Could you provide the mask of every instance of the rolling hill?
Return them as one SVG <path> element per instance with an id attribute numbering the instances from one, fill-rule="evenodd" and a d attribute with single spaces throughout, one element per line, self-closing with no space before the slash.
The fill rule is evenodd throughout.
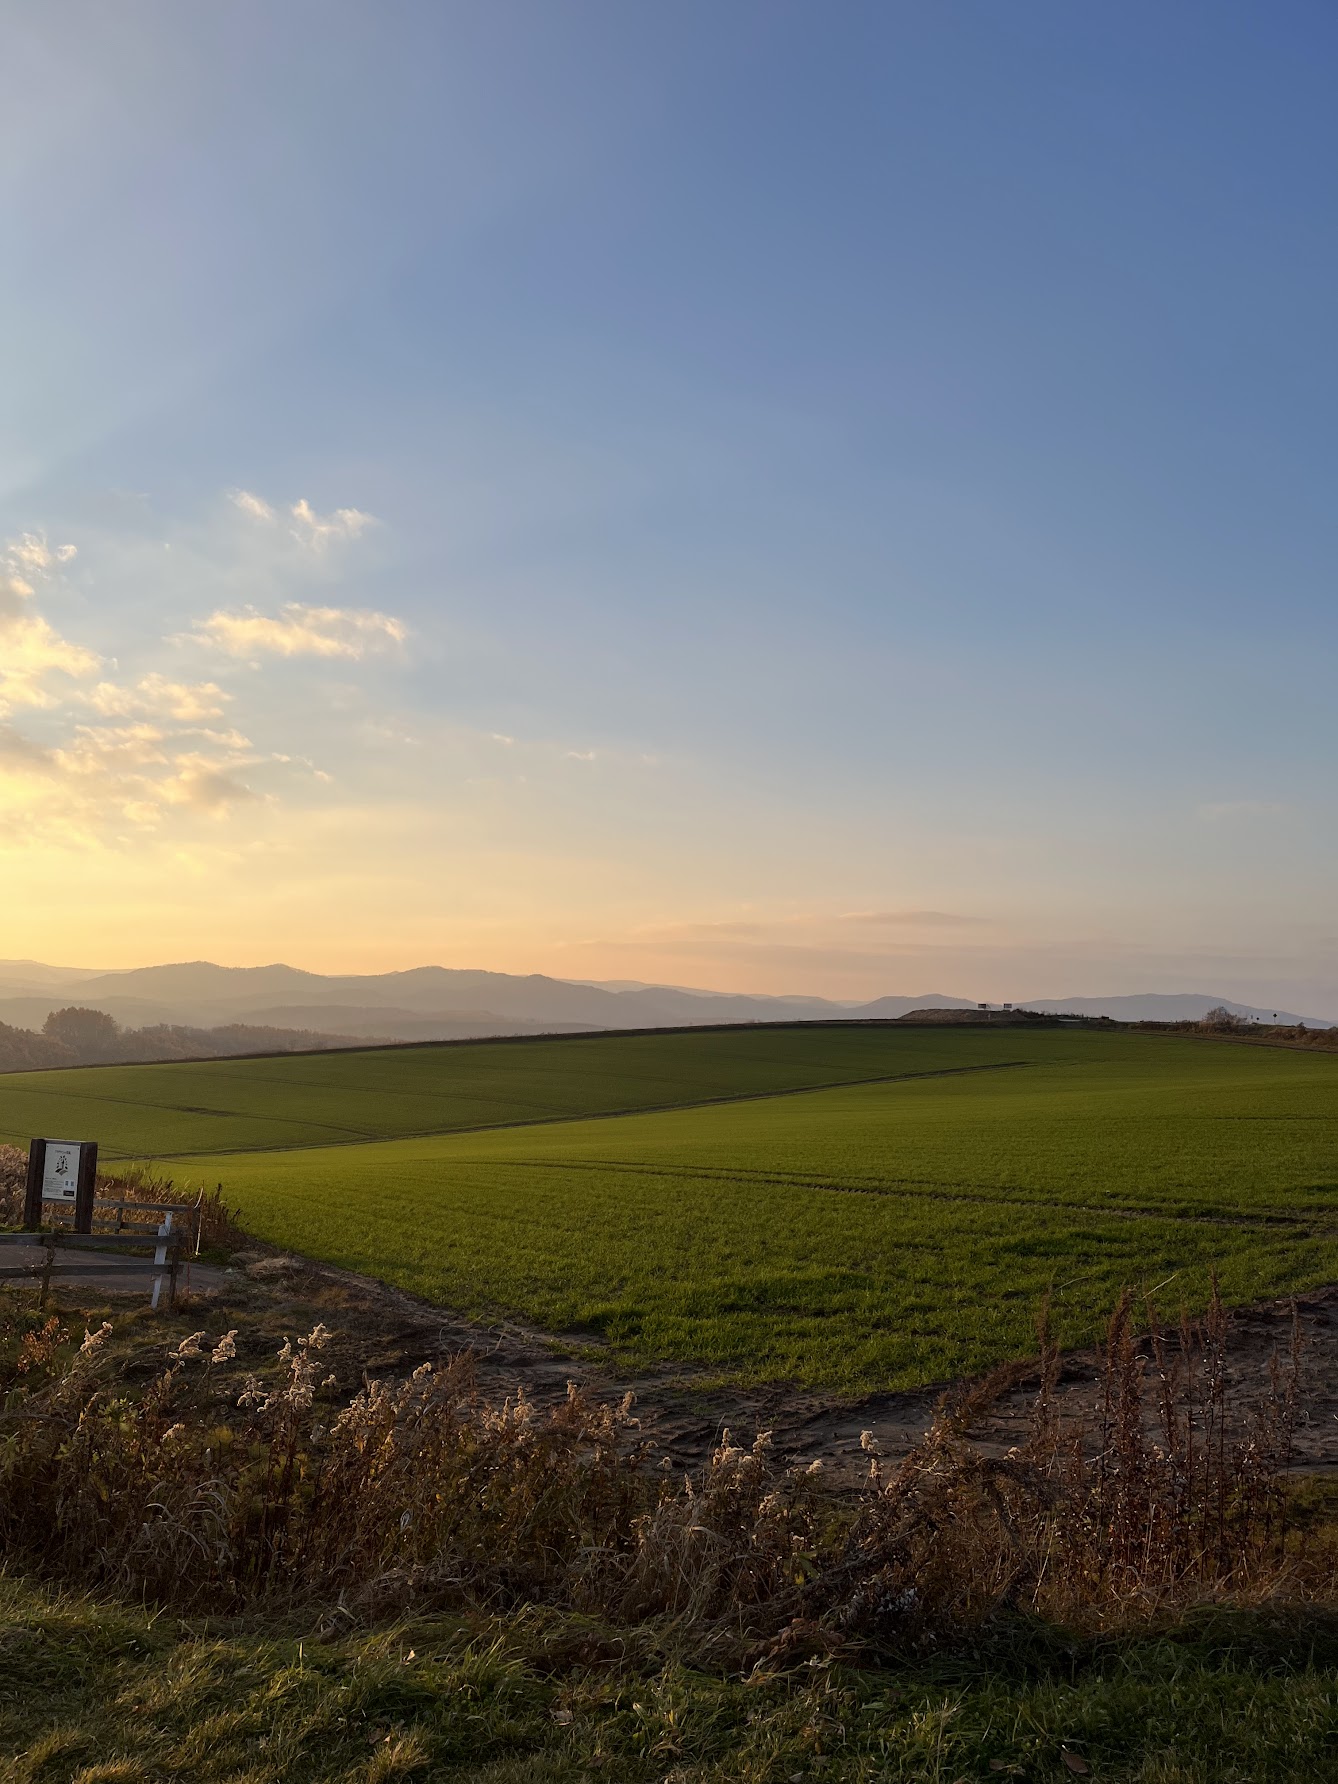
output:
<path id="1" fill-rule="evenodd" d="M 736 1376 L 853 1391 L 917 1386 L 1026 1352 L 1036 1306 L 1048 1291 L 1064 1343 L 1088 1340 L 1125 1283 L 1201 1307 L 1213 1272 L 1236 1303 L 1332 1281 L 1338 1248 L 1333 1212 L 1338 1056 L 1114 1029 L 798 1025 L 591 1036 L 30 1073 L 0 1079 L 0 1139 L 21 1145 L 31 1136 L 98 1138 L 105 1158 L 153 1158 L 183 1186 L 217 1183 L 257 1236 L 398 1284 L 431 1301 L 487 1317 L 516 1314 L 602 1345 L 626 1366 L 671 1362 Z"/>
<path id="2" fill-rule="evenodd" d="M 628 982 L 598 983 L 429 966 L 382 974 L 321 975 L 281 964 L 240 968 L 201 962 L 167 964 L 110 972 L 88 972 L 27 961 L 0 962 L 0 1023 L 39 1029 L 50 1009 L 70 1002 L 103 1010 L 127 1027 L 173 1024 L 204 1027 L 243 1023 L 397 1040 L 452 1039 L 464 1036 L 833 1019 L 894 1020 L 917 1008 L 972 1006 L 975 998 L 934 992 L 845 1003 L 813 997 L 741 995 Z M 1149 995 L 1015 1001 L 1021 1006 L 1047 1012 L 1071 1011 L 1125 1020 L 1194 1020 L 1219 1003 L 1237 1013 L 1272 1021 L 1273 1011 L 1242 1005 L 1212 994 Z M 1326 1028 L 1326 1020 L 1279 1011 L 1276 1020 Z"/>

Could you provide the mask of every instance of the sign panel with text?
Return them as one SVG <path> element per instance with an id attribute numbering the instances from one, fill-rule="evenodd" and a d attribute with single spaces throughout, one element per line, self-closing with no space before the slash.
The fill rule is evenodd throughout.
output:
<path id="1" fill-rule="evenodd" d="M 73 1206 L 77 1196 L 81 1144 L 77 1142 L 47 1140 L 42 1180 L 42 1201 L 47 1202 L 59 1202 Z"/>
<path id="2" fill-rule="evenodd" d="M 38 1138 L 31 1141 L 29 1149 L 24 1218 L 25 1230 L 38 1230 L 45 1224 L 62 1224 L 64 1210 L 70 1210 L 75 1232 L 91 1233 L 98 1150 L 97 1142 Z"/>

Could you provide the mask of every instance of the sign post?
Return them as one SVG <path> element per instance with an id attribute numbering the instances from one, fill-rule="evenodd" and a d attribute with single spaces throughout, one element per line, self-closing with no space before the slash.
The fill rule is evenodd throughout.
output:
<path id="1" fill-rule="evenodd" d="M 24 1230 L 39 1230 L 45 1215 L 62 1206 L 72 1211 L 75 1233 L 91 1233 L 98 1150 L 96 1141 L 77 1142 L 34 1138 L 29 1148 L 24 1217 Z"/>

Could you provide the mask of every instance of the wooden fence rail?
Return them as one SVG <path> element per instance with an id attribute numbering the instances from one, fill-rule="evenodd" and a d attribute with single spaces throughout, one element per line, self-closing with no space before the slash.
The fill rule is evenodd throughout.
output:
<path id="1" fill-rule="evenodd" d="M 93 1204 L 91 1230 L 94 1235 L 130 1233 L 147 1239 L 156 1237 L 164 1216 L 172 1215 L 174 1222 L 184 1221 L 184 1231 L 189 1235 L 191 1254 L 198 1255 L 201 1244 L 201 1229 L 204 1194 L 203 1188 L 194 1204 L 148 1202 L 97 1197 Z M 72 1232 L 73 1216 L 64 1209 L 48 1205 L 45 1216 L 59 1231 Z"/>
<path id="2" fill-rule="evenodd" d="M 63 1276 L 106 1275 L 113 1277 L 147 1269 L 154 1272 L 150 1303 L 155 1310 L 159 1306 L 163 1284 L 167 1282 L 170 1309 L 175 1307 L 179 1270 L 184 1257 L 189 1261 L 188 1231 L 173 1228 L 171 1211 L 156 1232 L 87 1235 L 58 1230 L 36 1233 L 0 1233 L 0 1280 L 17 1278 L 41 1281 L 40 1305 L 45 1306 L 52 1280 Z M 151 1259 L 140 1255 L 147 1244 L 154 1248 Z M 15 1256 L 24 1250 L 35 1254 L 30 1257 Z M 66 1254 L 60 1262 L 57 1254 Z"/>

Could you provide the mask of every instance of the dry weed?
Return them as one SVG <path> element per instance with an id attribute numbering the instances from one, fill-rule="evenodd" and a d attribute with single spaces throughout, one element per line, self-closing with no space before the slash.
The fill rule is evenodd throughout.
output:
<path id="1" fill-rule="evenodd" d="M 856 1644 L 882 1646 L 941 1639 L 1009 1610 L 1079 1621 L 1126 1618 L 1204 1597 L 1331 1592 L 1333 1564 L 1309 1561 L 1288 1530 L 1285 1474 L 1298 1400 L 1299 1344 L 1277 1362 L 1262 1402 L 1238 1406 L 1226 1373 L 1227 1320 L 1220 1304 L 1170 1337 L 1152 1319 L 1140 1340 L 1128 1295 L 1116 1307 L 1102 1353 L 1103 1401 L 1094 1425 L 1067 1419 L 1054 1395 L 1060 1360 L 1043 1326 L 1041 1383 L 1026 1442 L 1004 1457 L 973 1445 L 970 1428 L 1016 1370 L 945 1402 L 921 1445 L 893 1470 L 871 1449 L 870 1481 L 855 1505 L 827 1491 L 813 1471 L 777 1466 L 764 1436 L 746 1449 L 725 1439 L 697 1478 L 674 1477 L 641 1441 L 630 1398 L 613 1406 L 571 1390 L 564 1405 L 541 1412 L 521 1394 L 496 1405 L 478 1395 L 469 1358 L 420 1368 L 400 1383 L 369 1382 L 345 1405 L 334 1400 L 323 1326 L 283 1350 L 278 1385 L 238 1380 L 234 1413 L 222 1424 L 185 1408 L 189 1371 L 227 1381 L 237 1334 L 182 1340 L 149 1390 L 128 1398 L 106 1348 L 107 1327 L 89 1336 L 60 1375 L 10 1388 L 0 1447 L 0 1552 L 41 1574 L 188 1610 L 233 1611 L 317 1602 L 357 1619 L 449 1604 L 497 1610 L 547 1604 L 622 1628 L 653 1626 L 696 1656 L 774 1666 Z"/>
<path id="2" fill-rule="evenodd" d="M 127 1163 L 109 1171 L 98 1171 L 97 1197 L 104 1200 L 176 1205 L 193 1211 L 199 1198 L 201 1218 L 201 1243 L 203 1248 L 235 1250 L 246 1242 L 236 1213 L 223 1204 L 221 1183 L 212 1191 L 177 1186 L 172 1178 L 159 1175 L 151 1164 Z M 25 1152 L 13 1146 L 0 1146 L 0 1228 L 20 1226 L 23 1219 L 27 1165 Z"/>

